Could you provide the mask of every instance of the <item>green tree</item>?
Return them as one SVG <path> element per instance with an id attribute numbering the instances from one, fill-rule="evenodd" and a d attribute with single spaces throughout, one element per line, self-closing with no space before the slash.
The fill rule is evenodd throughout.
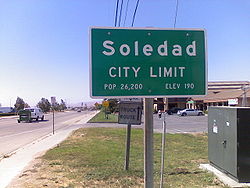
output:
<path id="1" fill-rule="evenodd" d="M 19 97 L 17 97 L 16 102 L 14 106 L 16 111 L 19 112 L 17 111 L 21 110 L 25 108 L 28 108 L 30 106 L 26 103 L 25 103 L 23 99 Z"/>
<path id="2" fill-rule="evenodd" d="M 52 107 L 55 111 L 62 111 L 66 109 L 67 109 L 65 102 L 61 99 L 61 103 L 60 104 L 56 102 Z"/>
<path id="3" fill-rule="evenodd" d="M 25 103 L 24 108 L 30 108 L 30 107 L 28 103 Z"/>
<path id="4" fill-rule="evenodd" d="M 60 111 L 60 106 L 58 102 L 54 102 L 56 103 L 53 105 L 52 104 L 52 109 L 54 109 L 56 111 Z"/>
<path id="5" fill-rule="evenodd" d="M 102 104 L 99 104 L 97 101 L 94 105 L 96 110 L 100 110 L 102 108 Z"/>
<path id="6" fill-rule="evenodd" d="M 38 102 L 37 107 L 41 108 L 42 111 L 45 112 L 45 113 L 50 111 L 51 105 L 48 99 L 43 98 Z"/>
<path id="7" fill-rule="evenodd" d="M 67 109 L 66 104 L 61 98 L 61 103 L 59 109 L 60 107 L 60 111 Z"/>

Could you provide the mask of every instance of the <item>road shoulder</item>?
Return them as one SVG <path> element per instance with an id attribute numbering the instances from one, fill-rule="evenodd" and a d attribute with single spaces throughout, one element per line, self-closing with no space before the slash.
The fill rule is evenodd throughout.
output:
<path id="1" fill-rule="evenodd" d="M 2 159 L 0 162 L 0 187 L 5 187 L 9 185 L 9 187 L 13 187 L 10 183 L 11 181 L 16 178 L 22 173 L 26 166 L 30 168 L 30 163 L 36 158 L 42 155 L 46 151 L 54 147 L 58 144 L 64 140 L 70 135 L 72 131 L 82 127 L 83 126 L 79 123 L 85 123 L 92 117 L 97 113 L 91 113 L 85 116 L 87 117 L 83 120 L 80 120 L 76 125 L 68 127 L 67 129 L 64 129 L 57 132 L 54 135 L 50 134 L 46 137 L 43 139 L 38 140 L 31 143 L 22 148 L 21 148 L 12 155 L 10 157 Z"/>

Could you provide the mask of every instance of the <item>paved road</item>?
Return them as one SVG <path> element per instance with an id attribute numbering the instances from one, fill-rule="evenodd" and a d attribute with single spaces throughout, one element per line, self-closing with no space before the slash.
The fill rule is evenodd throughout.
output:
<path id="1" fill-rule="evenodd" d="M 173 115 L 167 115 L 165 116 L 167 131 L 169 133 L 186 133 L 207 132 L 207 123 L 208 119 L 207 116 L 179 116 L 175 114 Z M 154 131 L 157 132 L 161 132 L 162 130 L 162 123 L 164 118 L 159 118 L 158 115 L 154 115 Z"/>
<path id="2" fill-rule="evenodd" d="M 207 132 L 207 116 L 188 116 L 182 117 L 184 116 L 179 116 L 175 115 L 167 115 L 165 116 L 167 128 L 167 132 L 170 133 L 200 133 Z M 160 119 L 157 114 L 154 114 L 154 132 L 162 132 L 163 117 Z M 84 126 L 111 127 L 125 127 L 128 125 L 113 123 L 114 124 L 106 123 L 101 124 L 99 123 L 88 123 L 88 124 Z M 141 125 L 132 125 L 132 128 L 143 128 L 144 125 L 143 121 L 142 123 Z M 144 120 L 142 116 L 142 121 Z"/>
<path id="3" fill-rule="evenodd" d="M 33 141 L 52 133 L 52 114 L 45 114 L 45 121 L 41 121 L 29 123 L 21 122 L 23 123 L 17 123 L 17 118 L 5 119 L 0 119 L 0 157 L 17 149 L 23 146 L 32 142 Z M 86 111 L 81 113 L 73 112 L 63 112 L 55 113 L 55 132 L 64 129 L 66 129 L 77 124 L 79 122 L 88 114 L 93 112 Z"/>
<path id="4" fill-rule="evenodd" d="M 17 149 L 52 132 L 52 114 L 46 114 L 45 117 L 45 121 L 41 121 L 29 123 L 17 123 L 17 118 L 11 119 L 0 119 L 0 157 Z M 166 119 L 167 131 L 169 133 L 180 133 L 207 132 L 207 116 L 190 116 L 182 117 L 175 115 L 166 115 L 165 118 Z M 75 112 L 63 112 L 55 114 L 55 131 L 66 129 L 77 124 L 81 119 L 88 114 L 94 112 L 83 112 L 79 113 Z M 159 120 L 158 115 L 154 115 L 154 132 L 162 132 L 162 125 L 163 117 Z M 127 125 L 112 124 L 114 125 L 106 124 L 96 124 L 96 126 L 104 126 L 111 127 L 109 126 L 119 127 L 123 127 Z M 95 124 L 85 124 L 84 127 L 95 126 Z M 143 128 L 143 124 L 139 126 L 134 126 L 132 127 Z"/>
<path id="5" fill-rule="evenodd" d="M 57 113 L 55 116 L 55 124 L 56 134 L 34 143 L 32 141 L 51 133 L 52 122 L 51 119 L 51 114 L 45 116 L 47 121 L 42 121 L 30 123 L 17 123 L 17 119 L 0 119 L 0 159 L 2 155 L 21 147 L 25 145 L 26 146 L 10 157 L 0 161 L 0 187 L 4 187 L 9 184 L 12 178 L 18 175 L 23 168 L 36 156 L 38 152 L 44 151 L 56 145 L 68 136 L 68 133 L 75 129 L 82 127 L 104 126 L 113 127 L 124 127 L 127 125 L 111 124 L 107 123 L 99 124 L 84 123 L 97 112 L 83 112 L 81 113 L 73 112 L 67 113 Z M 191 117 L 181 117 L 174 115 L 170 116 L 166 116 L 167 127 L 169 133 L 192 132 L 206 132 L 207 128 L 207 117 L 205 116 L 197 117 L 199 116 Z M 162 128 L 162 119 L 159 119 L 157 115 L 154 115 L 154 132 L 161 132 Z M 139 126 L 132 126 L 134 127 L 143 128 L 143 124 Z M 32 143 L 28 145 L 28 143 Z"/>

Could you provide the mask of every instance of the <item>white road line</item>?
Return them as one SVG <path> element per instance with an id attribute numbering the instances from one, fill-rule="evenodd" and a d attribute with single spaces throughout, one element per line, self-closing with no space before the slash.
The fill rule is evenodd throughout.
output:
<path id="1" fill-rule="evenodd" d="M 182 130 L 176 129 L 172 129 L 173 131 L 178 132 L 184 132 Z"/>
<path id="2" fill-rule="evenodd" d="M 6 138 L 20 135 L 30 133 L 31 133 L 39 130 L 31 130 L 33 131 L 27 131 L 23 132 L 10 135 L 8 135 L 0 137 L 0 140 L 2 138 Z M 40 130 L 42 129 L 38 129 Z"/>
<path id="3" fill-rule="evenodd" d="M 85 114 L 79 117 L 73 118 L 69 120 L 59 123 L 62 124 L 67 125 L 78 124 L 85 123 L 90 119 L 90 115 L 91 117 L 93 116 L 97 113 L 99 112 L 93 112 L 95 113 Z M 39 129 L 28 131 L 23 132 L 9 135 L 1 136 L 0 139 L 5 138 L 16 136 L 20 135 L 34 132 L 39 131 L 43 130 L 41 129 L 43 128 Z M 60 127 L 54 130 L 58 130 L 64 128 L 65 128 L 65 126 L 61 127 Z M 47 129 L 47 127 L 46 127 L 42 129 Z"/>

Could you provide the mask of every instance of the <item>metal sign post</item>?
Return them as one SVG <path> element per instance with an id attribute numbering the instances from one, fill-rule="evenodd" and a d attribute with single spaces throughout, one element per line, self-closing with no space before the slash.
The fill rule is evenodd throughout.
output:
<path id="1" fill-rule="evenodd" d="M 130 149 L 131 132 L 131 124 L 128 124 L 127 127 L 127 133 L 126 146 L 125 157 L 125 161 L 124 170 L 128 170 L 129 168 L 129 163 Z"/>
<path id="2" fill-rule="evenodd" d="M 107 119 L 108 119 L 107 109 L 109 106 L 109 101 L 104 101 L 103 100 L 102 105 L 105 109 L 105 116 L 104 114 L 106 120 Z"/>
<path id="3" fill-rule="evenodd" d="M 127 170 L 129 169 L 129 163 L 130 149 L 131 131 L 131 126 L 132 124 L 136 125 L 140 125 L 141 123 L 142 107 L 142 103 L 140 102 L 125 101 L 121 101 L 119 104 L 119 108 L 118 123 L 121 124 L 127 124 L 127 132 L 126 141 L 125 160 L 124 169 Z"/>
<path id="4" fill-rule="evenodd" d="M 105 107 L 105 119 L 108 119 L 107 107 Z"/>
<path id="5" fill-rule="evenodd" d="M 55 131 L 54 128 L 55 130 L 54 125 L 54 109 L 56 102 L 56 97 L 54 96 L 52 97 L 51 98 L 51 106 L 53 111 L 52 116 L 52 130 L 53 136 Z"/>
<path id="6" fill-rule="evenodd" d="M 53 109 L 53 119 L 52 130 L 53 136 L 55 131 L 53 130 L 55 129 L 54 126 L 54 107 L 52 107 Z"/>
<path id="7" fill-rule="evenodd" d="M 145 98 L 144 101 L 144 188 L 153 188 L 153 98 Z"/>
<path id="8" fill-rule="evenodd" d="M 161 163 L 161 177 L 160 188 L 163 188 L 164 174 L 164 166 L 165 152 L 165 148 L 166 132 L 166 123 L 165 119 L 166 113 L 167 112 L 163 113 L 163 117 L 164 117 L 163 121 L 163 125 L 162 140 L 162 148 Z"/>

